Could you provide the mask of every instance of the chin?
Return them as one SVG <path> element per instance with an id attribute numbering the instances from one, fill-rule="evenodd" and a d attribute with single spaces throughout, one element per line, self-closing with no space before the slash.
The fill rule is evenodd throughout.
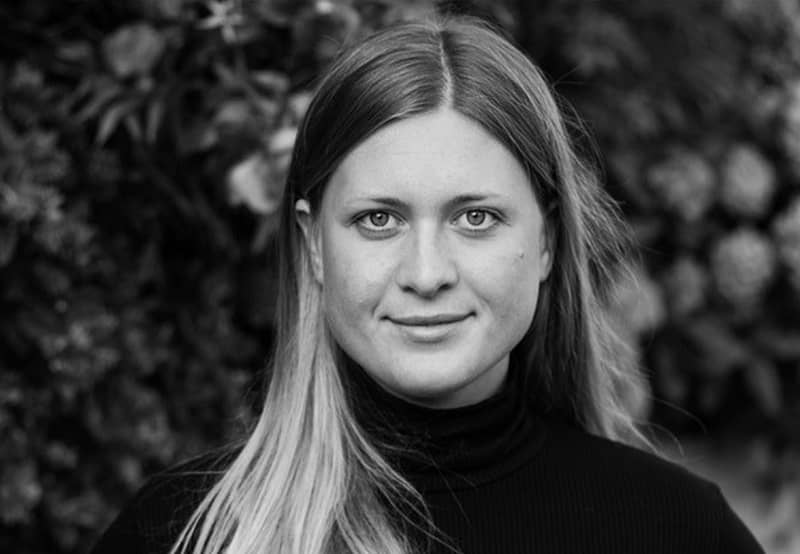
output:
<path id="1" fill-rule="evenodd" d="M 464 373 L 464 367 L 443 368 L 442 365 L 425 367 L 421 364 L 412 367 L 402 367 L 393 372 L 393 381 L 392 388 L 397 394 L 410 399 L 422 401 L 427 403 L 445 399 L 452 396 L 471 382 L 470 375 Z"/>

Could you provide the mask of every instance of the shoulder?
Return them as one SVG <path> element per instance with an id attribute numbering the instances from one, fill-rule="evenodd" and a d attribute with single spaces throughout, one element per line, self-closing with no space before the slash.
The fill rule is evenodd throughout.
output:
<path id="1" fill-rule="evenodd" d="M 92 554 L 140 552 L 153 553 L 168 552 L 173 543 L 195 509 L 233 460 L 239 449 L 234 446 L 208 452 L 177 464 L 151 476 L 123 508 L 95 545 Z"/>
<path id="2" fill-rule="evenodd" d="M 696 490 L 700 494 L 707 493 L 711 482 L 699 476 L 677 463 L 656 454 L 610 439 L 591 434 L 576 427 L 560 422 L 548 422 L 549 434 L 549 448 L 558 461 L 571 469 L 589 473 L 596 477 L 618 477 L 623 475 L 627 478 L 636 480 L 640 479 L 650 482 L 662 482 Z"/>
<path id="3" fill-rule="evenodd" d="M 556 424 L 551 427 L 549 463 L 566 479 L 580 487 L 588 503 L 613 513 L 618 521 L 646 528 L 674 543 L 675 551 L 688 552 L 724 552 L 756 554 L 764 551 L 729 505 L 717 484 L 662 456 L 602 437 L 595 436 L 565 424 Z M 736 537 L 736 541 L 731 543 L 731 537 Z M 699 551 L 696 545 L 704 545 Z"/>
<path id="4" fill-rule="evenodd" d="M 550 448 L 561 467 L 568 471 L 579 472 L 601 483 L 624 481 L 627 487 L 636 488 L 646 486 L 649 491 L 663 489 L 693 496 L 698 501 L 714 499 L 716 484 L 694 473 L 677 463 L 661 456 L 614 440 L 590 434 L 567 424 L 558 423 L 551 426 L 550 437 Z"/>

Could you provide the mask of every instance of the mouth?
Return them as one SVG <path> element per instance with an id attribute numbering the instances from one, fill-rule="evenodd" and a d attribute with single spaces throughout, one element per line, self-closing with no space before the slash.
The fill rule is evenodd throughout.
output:
<path id="1" fill-rule="evenodd" d="M 444 314 L 424 315 L 417 315 L 401 317 L 388 318 L 395 323 L 407 326 L 419 326 L 423 327 L 444 325 L 461 321 L 467 318 L 471 314 L 465 314 L 443 313 Z"/>
<path id="2" fill-rule="evenodd" d="M 450 337 L 458 331 L 463 323 L 471 314 L 452 315 L 427 317 L 413 317 L 398 319 L 392 318 L 390 319 L 406 340 L 417 343 L 431 343 L 440 342 Z"/>

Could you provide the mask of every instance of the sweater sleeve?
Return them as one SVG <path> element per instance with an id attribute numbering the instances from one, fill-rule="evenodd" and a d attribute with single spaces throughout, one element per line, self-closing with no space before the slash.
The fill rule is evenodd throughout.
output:
<path id="1" fill-rule="evenodd" d="M 765 551 L 751 532 L 740 518 L 732 509 L 718 486 L 714 484 L 714 494 L 720 509 L 720 517 L 718 531 L 718 544 L 716 552 L 720 554 L 765 554 Z"/>

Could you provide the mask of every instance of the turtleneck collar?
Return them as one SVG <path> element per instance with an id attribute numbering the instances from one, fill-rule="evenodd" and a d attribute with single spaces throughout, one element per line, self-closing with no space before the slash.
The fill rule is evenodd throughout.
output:
<path id="1" fill-rule="evenodd" d="M 357 420 L 388 460 L 420 489 L 431 490 L 470 487 L 492 480 L 518 467 L 534 455 L 544 438 L 545 426 L 535 410 L 524 370 L 512 354 L 504 384 L 495 394 L 475 404 L 445 409 L 427 407 L 409 402 L 385 390 L 360 366 L 347 357 L 346 369 L 352 403 Z"/>

